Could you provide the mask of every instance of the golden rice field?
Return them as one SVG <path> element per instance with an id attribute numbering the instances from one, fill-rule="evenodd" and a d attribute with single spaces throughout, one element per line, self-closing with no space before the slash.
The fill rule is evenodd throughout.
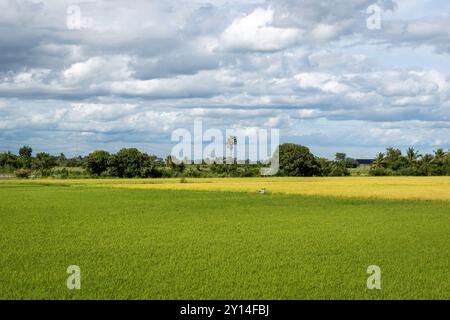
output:
<path id="1" fill-rule="evenodd" d="M 278 177 L 262 178 L 187 178 L 183 184 L 180 179 L 81 179 L 65 180 L 47 179 L 25 180 L 8 180 L 0 181 L 0 184 L 46 184 L 69 185 L 86 185 L 104 187 L 141 189 L 217 191 L 250 192 L 257 192 L 261 188 L 266 188 L 267 193 L 274 193 L 322 196 L 393 199 L 450 200 L 450 177 L 362 177 L 310 178 Z"/>

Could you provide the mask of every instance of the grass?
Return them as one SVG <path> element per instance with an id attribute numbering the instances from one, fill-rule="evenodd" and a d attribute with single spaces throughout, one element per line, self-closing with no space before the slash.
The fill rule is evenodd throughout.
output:
<path id="1" fill-rule="evenodd" d="M 450 299 L 449 279 L 450 201 L 367 199 L 288 195 L 281 194 L 261 195 L 254 193 L 189 191 L 99 187 L 94 185 L 99 181 L 85 181 L 87 185 L 30 185 L 14 182 L 0 184 L 0 299 L 356 299 Z M 79 264 L 82 274 L 82 290 L 66 289 L 66 267 Z M 366 289 L 367 267 L 374 264 L 382 269 L 382 290 Z"/>
<path id="2" fill-rule="evenodd" d="M 371 166 L 369 165 L 361 165 L 355 168 L 350 168 L 349 170 L 351 175 L 354 176 L 369 176 L 369 174 Z"/>

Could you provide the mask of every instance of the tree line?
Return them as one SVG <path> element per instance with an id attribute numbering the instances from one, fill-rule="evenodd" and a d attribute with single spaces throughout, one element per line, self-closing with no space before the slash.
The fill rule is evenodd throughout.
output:
<path id="1" fill-rule="evenodd" d="M 438 149 L 432 154 L 421 154 L 413 148 L 408 148 L 405 155 L 402 154 L 401 150 L 393 148 L 388 148 L 385 153 L 378 153 L 372 165 L 370 172 L 371 175 L 380 176 L 394 175 L 411 176 L 437 176 L 450 175 L 450 152 L 445 152 L 442 148 Z"/>
<path id="2" fill-rule="evenodd" d="M 97 150 L 84 157 L 68 158 L 62 153 L 57 156 L 42 152 L 33 155 L 32 147 L 22 146 L 17 155 L 9 151 L 0 153 L 0 173 L 14 174 L 18 178 L 39 177 L 56 177 L 60 178 L 77 177 L 155 178 L 180 177 L 254 177 L 259 176 L 261 167 L 269 165 L 268 163 L 260 163 L 252 164 L 247 161 L 241 165 L 236 161 L 232 164 L 225 164 L 224 159 L 201 164 L 185 163 L 177 161 L 170 156 L 163 159 L 156 156 L 147 154 L 135 148 L 125 148 L 113 154 L 103 150 Z M 409 148 L 404 156 L 400 149 L 388 148 L 386 152 L 378 154 L 366 174 L 375 176 L 398 175 L 419 176 L 450 175 L 450 153 L 438 148 L 433 154 L 421 154 L 413 148 Z M 279 146 L 279 176 L 349 176 L 352 170 L 360 165 L 355 159 L 347 157 L 345 153 L 337 153 L 334 160 L 315 156 L 308 147 L 288 143 Z"/>

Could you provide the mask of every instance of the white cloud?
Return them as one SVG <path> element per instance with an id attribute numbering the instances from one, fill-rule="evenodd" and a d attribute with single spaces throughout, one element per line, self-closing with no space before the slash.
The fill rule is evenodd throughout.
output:
<path id="1" fill-rule="evenodd" d="M 325 41 L 330 40 L 334 38 L 338 35 L 339 32 L 338 27 L 337 29 L 335 25 L 322 24 L 322 23 L 314 27 L 314 28 L 311 33 L 312 37 L 320 41 Z"/>
<path id="2" fill-rule="evenodd" d="M 348 86 L 340 82 L 339 77 L 328 74 L 315 72 L 313 73 L 305 73 L 297 74 L 295 77 L 299 82 L 300 87 L 303 89 L 313 89 L 320 90 L 326 93 L 339 94 L 343 93 L 349 89 Z"/>
<path id="3" fill-rule="evenodd" d="M 232 23 L 222 34 L 222 43 L 224 47 L 229 50 L 243 50 L 266 51 L 274 51 L 286 48 L 295 44 L 301 38 L 301 32 L 293 28 L 279 28 L 272 26 L 274 16 L 274 12 L 271 8 L 265 9 L 259 7 L 246 16 L 235 19 Z"/>
<path id="4" fill-rule="evenodd" d="M 70 1 L 45 1 L 8 0 L 0 3 L 0 40 L 2 48 L 0 54 L 0 145 L 5 147 L 36 136 L 41 147 L 47 147 L 54 136 L 75 135 L 83 131 L 86 147 L 113 144 L 122 145 L 151 138 L 161 144 L 167 143 L 167 132 L 177 127 L 189 126 L 195 117 L 200 117 L 213 126 L 279 126 L 284 129 L 283 136 L 323 149 L 335 143 L 370 150 L 378 145 L 415 143 L 429 145 L 438 141 L 443 145 L 448 145 L 450 114 L 450 68 L 438 59 L 450 54 L 450 24 L 443 4 L 440 11 L 436 2 L 406 4 L 400 0 L 398 13 L 383 15 L 383 28 L 375 32 L 365 28 L 366 8 L 374 0 L 349 0 L 326 3 L 317 0 L 193 1 L 132 1 L 118 0 L 81 3 L 83 15 L 93 20 L 89 30 L 66 30 L 65 10 Z M 393 1 L 378 1 L 388 9 L 395 8 Z M 402 48 L 403 54 L 392 54 L 390 48 Z M 415 48 L 424 46 L 430 48 L 419 54 Z"/>
<path id="5" fill-rule="evenodd" d="M 93 75 L 103 66 L 105 61 L 99 57 L 91 58 L 85 62 L 79 62 L 74 64 L 63 72 L 64 78 L 69 81 L 80 81 Z"/>
<path id="6" fill-rule="evenodd" d="M 50 70 L 40 69 L 31 69 L 29 70 L 17 73 L 12 79 L 12 83 L 19 86 L 24 85 L 38 84 L 45 80 L 48 76 L 50 74 Z"/>
<path id="7" fill-rule="evenodd" d="M 103 81 L 108 80 L 126 80 L 132 75 L 132 71 L 128 67 L 131 58 L 124 56 L 113 56 L 111 57 L 93 57 L 85 61 L 72 64 L 69 68 L 63 71 L 63 77 L 65 81 L 72 82 L 77 82 L 96 79 L 99 79 Z"/>

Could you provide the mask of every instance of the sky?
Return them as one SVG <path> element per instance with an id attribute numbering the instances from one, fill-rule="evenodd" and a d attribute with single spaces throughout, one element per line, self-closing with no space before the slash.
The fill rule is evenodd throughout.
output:
<path id="1" fill-rule="evenodd" d="M 423 152 L 431 152 L 439 148 L 450 149 L 450 2 L 443 0 L 254 0 L 246 1 L 163 0 L 84 0 L 0 0 L 0 151 L 10 150 L 15 152 L 25 143 L 35 150 L 71 156 L 102 149 L 115 152 L 124 147 L 136 147 L 150 154 L 167 155 L 173 146 L 170 135 L 178 128 L 192 129 L 195 120 L 202 120 L 205 128 L 280 128 L 280 141 L 304 144 L 318 155 L 332 158 L 337 151 L 356 158 L 371 158 L 389 146 L 403 149 L 413 146 Z M 380 10 L 379 18 L 371 9 L 375 4 Z"/>

